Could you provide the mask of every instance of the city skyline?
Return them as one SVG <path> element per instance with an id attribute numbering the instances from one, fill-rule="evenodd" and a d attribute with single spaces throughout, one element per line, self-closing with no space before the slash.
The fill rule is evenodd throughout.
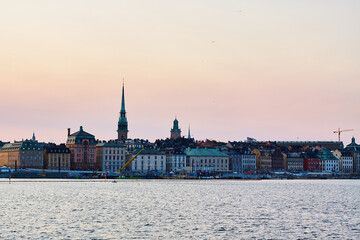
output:
<path id="1" fill-rule="evenodd" d="M 279 1 L 199 1 L 191 3 L 171 1 L 159 1 L 151 3 L 144 1 L 109 1 L 105 3 L 96 1 L 58 2 L 36 1 L 37 4 L 20 1 L 1 3 L 0 20 L 5 23 L 1 32 L 3 43 L 0 47 L 0 82 L 3 90 L 0 96 L 1 117 L 0 124 L 0 141 L 13 141 L 31 137 L 34 131 L 39 141 L 66 142 L 67 128 L 77 131 L 80 126 L 100 139 L 117 139 L 116 131 L 121 103 L 121 79 L 125 78 L 126 97 L 129 138 L 159 139 L 169 137 L 173 121 L 176 115 L 184 135 L 190 123 L 194 139 L 245 140 L 248 136 L 260 140 L 320 140 L 337 141 L 337 134 L 332 133 L 339 128 L 355 130 L 342 134 L 341 139 L 347 145 L 352 137 L 359 138 L 360 100 L 360 51 L 357 46 L 360 41 L 360 32 L 355 23 L 360 21 L 360 3 L 356 1 L 319 1 L 315 2 Z"/>

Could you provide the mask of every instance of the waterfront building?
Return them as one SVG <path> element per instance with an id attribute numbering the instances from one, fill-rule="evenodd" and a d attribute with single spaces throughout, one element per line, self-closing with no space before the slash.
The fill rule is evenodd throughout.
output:
<path id="1" fill-rule="evenodd" d="M 296 171 L 303 171 L 304 169 L 304 159 L 303 154 L 297 152 L 287 153 L 286 163 L 287 165 L 286 170 L 293 172 Z"/>
<path id="2" fill-rule="evenodd" d="M 167 154 L 166 155 L 166 171 L 169 172 L 180 173 L 184 173 L 186 170 L 186 155 L 181 151 L 174 151 L 174 152 Z"/>
<path id="3" fill-rule="evenodd" d="M 44 169 L 59 170 L 70 170 L 70 157 L 71 153 L 69 148 L 67 148 L 65 144 L 55 145 L 57 144 L 49 144 L 44 147 Z"/>
<path id="4" fill-rule="evenodd" d="M 180 129 L 178 124 L 178 120 L 175 117 L 175 120 L 173 122 L 173 127 L 170 132 L 171 132 L 170 137 L 170 139 L 175 140 L 179 138 L 181 138 L 181 129 Z"/>
<path id="5" fill-rule="evenodd" d="M 303 165 L 304 171 L 322 171 L 323 169 L 323 163 L 321 159 L 319 158 L 312 158 L 305 157 L 304 160 Z"/>
<path id="6" fill-rule="evenodd" d="M 263 172 L 267 172 L 271 171 L 272 167 L 272 157 L 269 151 L 262 151 L 260 157 L 260 162 L 261 160 L 260 166 L 261 164 L 261 169 L 259 169 Z"/>
<path id="7" fill-rule="evenodd" d="M 19 167 L 20 161 L 20 150 L 22 143 L 22 141 L 16 141 L 13 143 L 8 143 L 4 144 L 0 150 L 0 167 L 5 166 L 12 168 L 16 168 Z"/>
<path id="8" fill-rule="evenodd" d="M 70 135 L 70 127 L 68 130 L 68 136 L 66 146 L 70 149 L 71 153 L 71 162 L 70 166 L 71 170 L 86 170 L 97 171 L 97 167 L 95 154 L 96 146 L 95 136 L 84 131 L 82 126 L 80 126 L 80 130 Z"/>
<path id="9" fill-rule="evenodd" d="M 0 153 L 0 166 L 7 166 L 13 168 L 43 168 L 43 149 L 39 145 L 37 141 L 29 140 L 25 140 L 23 141 L 15 141 L 14 143 L 10 143 L 6 144 L 1 148 Z"/>
<path id="10" fill-rule="evenodd" d="M 188 148 L 185 153 L 187 156 L 186 166 L 187 172 L 193 173 L 198 171 L 205 172 L 211 172 L 220 173 L 229 171 L 229 156 L 216 149 L 200 148 Z"/>
<path id="11" fill-rule="evenodd" d="M 360 174 L 360 145 L 356 144 L 355 139 L 356 138 L 352 137 L 352 140 L 350 144 L 346 146 L 346 148 L 344 150 L 351 152 L 353 156 L 353 169 L 354 173 L 356 173 Z"/>
<path id="12" fill-rule="evenodd" d="M 122 142 L 126 142 L 125 141 L 128 137 L 128 124 L 126 115 L 125 104 L 124 88 L 124 84 L 123 83 L 122 90 L 122 98 L 120 115 L 118 123 L 118 127 L 117 131 L 118 135 L 118 140 Z"/>
<path id="13" fill-rule="evenodd" d="M 232 149 L 230 149 L 221 152 L 226 153 L 229 157 L 229 171 L 240 173 L 243 172 L 242 156 L 241 156 L 240 152 L 236 151 Z"/>
<path id="14" fill-rule="evenodd" d="M 353 159 L 354 161 L 353 154 L 349 151 L 343 150 L 342 152 L 341 150 L 341 155 L 339 159 L 339 171 L 346 173 L 353 173 Z"/>
<path id="15" fill-rule="evenodd" d="M 229 146 L 225 145 L 222 146 L 217 149 L 229 156 L 229 171 L 233 172 L 240 173 L 243 171 L 242 168 L 242 160 L 240 151 L 236 149 L 230 148 Z"/>
<path id="16" fill-rule="evenodd" d="M 322 162 L 323 166 L 323 171 L 332 172 L 338 172 L 339 170 L 339 159 L 336 158 L 329 150 L 325 149 L 322 149 L 324 150 L 318 152 L 318 158 L 320 158 Z"/>
<path id="17" fill-rule="evenodd" d="M 98 171 L 103 171 L 103 145 L 107 142 L 105 141 L 97 141 L 97 143 L 95 147 L 95 152 L 96 162 L 95 167 L 97 170 Z"/>
<path id="18" fill-rule="evenodd" d="M 256 169 L 257 171 L 261 171 L 261 154 L 259 150 L 257 149 L 253 149 L 252 151 L 256 156 Z"/>
<path id="19" fill-rule="evenodd" d="M 43 150 L 39 145 L 37 141 L 31 140 L 25 140 L 24 142 L 23 140 L 20 150 L 20 157 L 19 155 L 20 161 L 20 168 L 42 168 L 43 166 Z"/>
<path id="20" fill-rule="evenodd" d="M 109 141 L 109 142 L 97 144 L 97 147 L 101 145 L 101 150 L 102 150 L 101 154 L 102 158 L 102 165 L 101 169 L 106 172 L 119 172 L 119 171 L 123 165 L 124 166 L 126 162 L 126 149 L 123 143 L 113 141 Z"/>
<path id="21" fill-rule="evenodd" d="M 354 172 L 358 174 L 360 174 L 360 153 L 358 152 L 359 153 L 355 153 L 354 156 L 354 162 L 356 162 L 355 167 L 355 168 Z"/>
<path id="22" fill-rule="evenodd" d="M 271 168 L 274 170 L 284 170 L 286 167 L 285 160 L 284 162 L 284 157 L 280 149 L 281 148 L 277 148 L 273 153 L 271 156 Z"/>
<path id="23" fill-rule="evenodd" d="M 251 171 L 251 172 L 256 171 L 256 155 L 254 154 L 250 151 L 243 151 L 245 152 L 241 153 L 242 171 L 244 173 Z"/>
<path id="24" fill-rule="evenodd" d="M 166 155 L 163 153 L 155 149 L 149 148 L 145 148 L 131 163 L 131 171 L 136 172 L 142 173 L 143 174 L 152 172 L 157 173 L 165 173 L 166 171 Z M 133 158 L 140 150 L 141 149 L 137 149 L 133 151 L 132 156 Z"/>

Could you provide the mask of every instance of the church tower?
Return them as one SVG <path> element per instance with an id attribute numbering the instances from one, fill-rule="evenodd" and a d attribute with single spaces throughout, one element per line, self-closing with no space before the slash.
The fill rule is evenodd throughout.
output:
<path id="1" fill-rule="evenodd" d="M 181 138 L 181 130 L 180 130 L 178 125 L 178 121 L 175 117 L 175 119 L 173 123 L 173 128 L 171 130 L 171 134 L 170 139 L 175 140 L 179 138 Z"/>
<path id="2" fill-rule="evenodd" d="M 123 83 L 122 90 L 122 99 L 120 115 L 118 123 L 118 131 L 117 129 L 118 135 L 118 140 L 122 142 L 123 142 L 127 139 L 128 131 L 128 124 L 126 116 L 125 105 L 124 87 L 124 85 Z"/>

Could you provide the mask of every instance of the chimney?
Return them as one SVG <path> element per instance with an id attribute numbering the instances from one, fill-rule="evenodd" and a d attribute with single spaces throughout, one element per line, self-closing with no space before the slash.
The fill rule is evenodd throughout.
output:
<path id="1" fill-rule="evenodd" d="M 70 128 L 66 129 L 68 130 L 68 136 L 70 136 Z"/>

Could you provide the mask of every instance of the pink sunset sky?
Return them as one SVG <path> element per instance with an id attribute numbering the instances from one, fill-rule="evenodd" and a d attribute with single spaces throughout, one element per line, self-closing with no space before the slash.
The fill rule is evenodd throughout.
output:
<path id="1" fill-rule="evenodd" d="M 194 139 L 241 140 L 251 137 L 261 140 L 315 140 L 336 141 L 338 136 L 332 132 L 338 128 L 355 130 L 341 134 L 346 145 L 353 135 L 360 142 L 360 0 L 247 0 L 203 0 L 187 1 L 163 0 L 93 1 L 89 0 L 35 1 L 10 0 L 0 2 L 0 79 L 1 83 L 0 102 L 0 140 L 5 141 L 19 140 L 32 137 L 33 130 L 39 141 L 66 142 L 68 126 L 74 133 L 81 125 L 98 139 L 115 139 L 120 107 L 122 78 L 125 78 L 126 106 L 130 138 L 142 138 L 152 140 L 169 137 L 175 115 L 185 136 L 190 123 Z"/>

